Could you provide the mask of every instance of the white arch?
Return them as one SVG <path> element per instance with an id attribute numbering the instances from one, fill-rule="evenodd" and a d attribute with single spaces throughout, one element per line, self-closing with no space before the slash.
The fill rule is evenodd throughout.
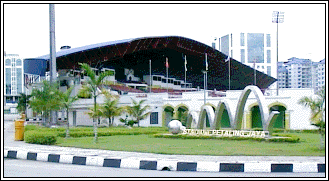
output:
<path id="1" fill-rule="evenodd" d="M 194 111 L 191 111 L 191 113 L 190 111 L 188 115 L 186 127 L 189 128 L 197 128 L 198 122 L 198 113 Z"/>
<path id="2" fill-rule="evenodd" d="M 232 119 L 233 121 L 233 117 L 230 109 L 230 101 L 228 100 L 224 100 L 219 102 L 215 112 L 214 124 L 213 125 L 211 128 L 214 129 L 220 129 L 221 127 L 221 120 L 223 115 L 224 109 L 226 109 L 228 114 L 230 123 L 230 127 L 233 128 L 234 125 Z"/>
<path id="3" fill-rule="evenodd" d="M 205 123 L 206 117 L 206 113 L 208 116 L 210 127 L 213 127 L 214 120 L 215 114 L 213 109 L 212 106 L 206 105 L 205 104 L 202 108 L 202 109 L 199 115 L 199 119 L 197 127 L 199 129 L 204 129 L 206 126 L 206 121 Z"/>
<path id="4" fill-rule="evenodd" d="M 266 127 L 268 116 L 269 118 L 269 111 L 265 105 L 265 98 L 263 94 L 260 89 L 256 86 L 246 86 L 239 98 L 234 121 L 234 129 L 241 129 L 243 114 L 247 98 L 249 97 L 251 91 L 252 92 L 253 92 L 255 96 L 259 106 L 260 110 L 261 118 L 263 129 Z"/>

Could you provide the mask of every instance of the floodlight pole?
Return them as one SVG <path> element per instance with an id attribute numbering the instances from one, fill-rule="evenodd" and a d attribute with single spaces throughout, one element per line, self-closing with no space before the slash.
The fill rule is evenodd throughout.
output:
<path id="1" fill-rule="evenodd" d="M 50 63 L 49 61 L 50 69 L 50 84 L 55 84 L 56 82 L 56 56 L 55 37 L 55 11 L 54 4 L 49 4 L 49 13 L 50 37 Z M 54 124 L 57 122 L 56 119 L 56 113 L 55 111 L 51 111 L 52 124 Z"/>
<path id="2" fill-rule="evenodd" d="M 276 93 L 277 91 L 277 97 L 279 94 L 279 86 L 278 77 L 279 79 L 278 74 L 278 25 L 279 23 L 283 23 L 284 17 L 284 12 L 274 11 L 273 10 L 272 19 L 272 23 L 277 23 L 277 89 Z"/>

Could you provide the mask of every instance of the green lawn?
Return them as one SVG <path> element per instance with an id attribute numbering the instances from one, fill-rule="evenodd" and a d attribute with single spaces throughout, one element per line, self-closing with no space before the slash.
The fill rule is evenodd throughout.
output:
<path id="1" fill-rule="evenodd" d="M 99 142 L 95 145 L 93 137 L 70 138 L 66 139 L 58 137 L 56 145 L 61 146 L 100 149 L 109 150 L 143 152 L 167 154 L 207 155 L 222 156 L 234 155 L 239 156 L 247 155 L 250 156 L 325 156 L 325 149 L 319 150 L 320 140 L 319 134 L 309 133 L 288 133 L 299 136 L 302 140 L 298 143 L 263 142 L 248 140 L 231 140 L 201 139 L 183 139 L 161 138 L 155 138 L 151 135 L 123 135 L 99 137 Z"/>

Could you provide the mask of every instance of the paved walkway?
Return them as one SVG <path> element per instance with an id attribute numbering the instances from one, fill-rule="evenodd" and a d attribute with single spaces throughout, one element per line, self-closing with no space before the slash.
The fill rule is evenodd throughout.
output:
<path id="1" fill-rule="evenodd" d="M 121 167 L 142 169 L 140 168 L 148 169 L 154 168 L 160 170 L 164 169 L 166 167 L 171 170 L 184 171 L 184 168 L 180 165 L 185 165 L 187 169 L 186 171 L 222 171 L 222 165 L 229 165 L 232 170 L 227 171 L 241 170 L 246 172 L 246 170 L 265 172 L 272 172 L 274 164 L 283 166 L 283 170 L 287 170 L 293 172 L 320 172 L 325 169 L 325 157 L 315 156 L 317 157 L 303 156 L 213 156 L 191 155 L 168 155 L 148 153 L 103 150 L 93 149 L 86 149 L 66 147 L 29 144 L 22 141 L 14 141 L 15 130 L 13 121 L 5 121 L 4 128 L 4 137 L 5 157 L 10 157 L 9 155 L 15 152 L 16 158 L 29 159 L 29 154 L 34 153 L 43 154 L 47 157 L 51 157 L 48 155 L 58 155 L 57 162 L 61 162 L 60 155 L 62 159 L 62 162 L 75 164 L 74 158 L 76 160 L 76 164 L 82 163 L 75 158 L 85 158 L 84 165 L 95 165 L 102 166 L 106 165 L 104 160 L 121 161 Z M 34 158 L 34 160 L 42 160 L 41 156 L 40 158 Z M 254 169 L 246 168 L 247 164 Z M 145 168 L 142 166 L 142 162 L 146 164 Z M 63 161 L 64 158 L 72 160 Z M 46 157 L 44 161 L 49 161 Z M 204 168 L 200 168 L 202 164 Z M 209 168 L 211 167 L 218 167 L 216 168 Z"/>

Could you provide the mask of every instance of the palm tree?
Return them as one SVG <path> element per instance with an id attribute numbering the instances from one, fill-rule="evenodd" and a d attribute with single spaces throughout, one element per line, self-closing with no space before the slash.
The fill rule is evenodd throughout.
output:
<path id="1" fill-rule="evenodd" d="M 101 107 L 102 115 L 103 117 L 107 117 L 109 120 L 109 126 L 114 123 L 113 122 L 114 117 L 119 116 L 125 111 L 124 107 L 119 107 L 118 104 L 119 100 L 119 96 L 113 95 L 110 92 L 103 88 L 102 91 L 102 93 L 105 97 L 105 101 L 103 105 Z"/>
<path id="2" fill-rule="evenodd" d="M 89 78 L 87 81 L 87 85 L 90 85 L 88 86 L 87 86 L 90 92 L 91 92 L 94 99 L 94 112 L 96 112 L 96 105 L 97 101 L 96 99 L 99 94 L 97 90 L 98 90 L 98 88 L 102 83 L 104 78 L 108 76 L 114 75 L 114 73 L 113 71 L 109 71 L 101 72 L 99 76 L 97 78 L 95 73 L 88 64 L 84 63 L 79 63 L 79 64 L 81 67 L 86 73 Z M 97 133 L 97 125 L 96 118 L 97 117 L 93 116 L 93 121 L 94 131 L 95 136 L 94 138 L 96 144 L 98 142 Z"/>
<path id="3" fill-rule="evenodd" d="M 129 115 L 134 118 L 134 122 L 138 124 L 138 128 L 139 126 L 139 122 L 144 119 L 152 113 L 150 112 L 146 112 L 150 107 L 151 106 L 147 105 L 143 107 L 142 104 L 147 100 L 142 100 L 138 102 L 133 99 L 132 100 L 133 105 L 131 106 L 127 106 L 126 109 Z"/>
<path id="4" fill-rule="evenodd" d="M 70 88 L 66 90 L 66 91 L 61 94 L 62 102 L 61 101 L 62 106 L 66 111 L 67 122 L 66 137 L 67 139 L 69 136 L 69 110 L 73 103 L 74 102 L 79 99 L 78 98 L 77 96 L 71 96 L 72 91 L 74 88 L 75 87 L 70 87 Z"/>
<path id="5" fill-rule="evenodd" d="M 89 85 L 82 85 L 78 92 L 78 98 L 91 98 L 91 94 L 90 90 L 91 91 L 89 87 Z"/>
<path id="6" fill-rule="evenodd" d="M 32 89 L 31 97 L 30 102 L 30 107 L 35 111 L 42 114 L 43 120 L 43 122 L 44 126 L 47 122 L 47 118 L 49 121 L 50 111 L 55 111 L 60 110 L 60 100 L 61 102 L 60 96 L 61 92 L 58 88 L 57 84 L 51 84 L 47 81 L 43 81 L 43 84 L 41 89 L 35 89 L 37 88 Z"/>
<path id="7" fill-rule="evenodd" d="M 26 115 L 27 115 L 26 111 L 29 106 L 29 100 L 31 97 L 31 95 L 27 95 L 24 93 L 20 93 L 20 95 L 18 101 L 17 110 L 20 112 L 25 114 Z"/>
<path id="8" fill-rule="evenodd" d="M 86 113 L 90 116 L 88 117 L 94 118 L 98 120 L 98 125 L 100 122 L 100 117 L 104 116 L 103 115 L 102 110 L 101 112 L 101 107 L 97 102 L 96 107 L 96 109 L 93 108 L 95 107 L 91 107 L 87 108 L 90 110 Z"/>
<path id="9" fill-rule="evenodd" d="M 310 121 L 311 119 L 311 124 L 317 127 L 318 127 L 320 135 L 321 142 L 321 146 L 323 146 L 324 142 L 323 140 L 325 129 L 324 115 L 325 111 L 325 89 L 324 87 L 317 93 L 315 98 L 305 96 L 301 98 L 298 102 L 298 104 L 300 104 L 311 109 L 311 114 Z"/>
<path id="10" fill-rule="evenodd" d="M 113 124 L 113 118 L 121 115 L 123 111 L 123 107 L 118 107 L 118 103 L 119 99 L 117 98 L 112 99 L 108 98 L 107 98 L 104 103 L 101 107 L 102 115 L 103 117 L 107 117 L 109 120 L 109 126 Z"/>

